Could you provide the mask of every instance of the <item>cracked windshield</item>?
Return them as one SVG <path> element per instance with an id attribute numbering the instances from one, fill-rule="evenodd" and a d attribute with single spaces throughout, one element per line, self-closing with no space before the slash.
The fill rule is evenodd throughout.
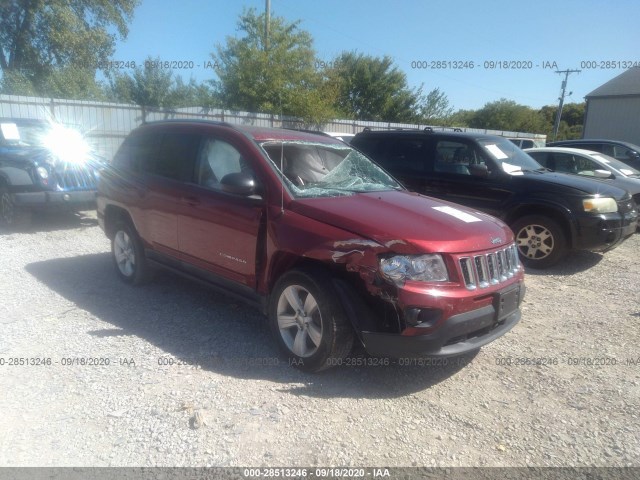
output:
<path id="1" fill-rule="evenodd" d="M 284 181 L 296 198 L 325 197 L 351 195 L 356 193 L 391 190 L 401 190 L 402 188 L 394 179 L 358 151 L 346 146 L 307 142 L 268 142 L 261 144 L 276 167 L 283 175 Z"/>

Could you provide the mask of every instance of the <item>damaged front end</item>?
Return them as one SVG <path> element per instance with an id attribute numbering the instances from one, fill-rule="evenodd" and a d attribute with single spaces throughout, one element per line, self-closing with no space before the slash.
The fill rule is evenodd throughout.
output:
<path id="1" fill-rule="evenodd" d="M 335 286 L 347 314 L 367 352 L 375 356 L 402 357 L 459 355 L 475 350 L 499 337 L 515 326 L 520 319 L 520 306 L 525 294 L 524 277 L 514 244 L 481 252 L 453 254 L 398 254 L 389 246 L 365 239 L 352 239 L 333 242 L 330 248 L 318 250 L 307 254 L 319 259 L 320 250 L 330 253 L 332 263 L 343 267 L 346 275 L 335 277 Z M 393 241 L 395 248 L 406 246 L 406 241 Z"/>

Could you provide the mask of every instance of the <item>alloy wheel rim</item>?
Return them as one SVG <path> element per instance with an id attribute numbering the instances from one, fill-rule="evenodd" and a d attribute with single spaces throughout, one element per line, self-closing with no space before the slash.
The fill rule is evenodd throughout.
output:
<path id="1" fill-rule="evenodd" d="M 135 272 L 135 251 L 130 237 L 125 231 L 117 231 L 114 241 L 114 254 L 118 268 L 123 275 L 130 278 Z"/>
<path id="2" fill-rule="evenodd" d="M 555 246 L 554 238 L 549 229 L 541 225 L 526 225 L 518 232 L 516 240 L 520 253 L 526 258 L 536 260 L 540 260 L 546 258 L 552 253 Z"/>
<path id="3" fill-rule="evenodd" d="M 321 343 L 323 332 L 323 324 L 320 310 L 316 300 L 306 288 L 298 285 L 290 285 L 283 290 L 278 301 L 277 312 L 277 321 L 280 334 L 286 346 L 293 354 L 303 358 L 310 357 L 318 351 Z"/>

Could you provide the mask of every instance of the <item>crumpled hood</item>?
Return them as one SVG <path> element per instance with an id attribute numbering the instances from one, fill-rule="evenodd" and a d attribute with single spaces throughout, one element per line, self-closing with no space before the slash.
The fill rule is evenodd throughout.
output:
<path id="1" fill-rule="evenodd" d="M 362 193 L 341 197 L 323 197 L 294 200 L 290 205 L 290 209 L 299 214 L 353 233 L 376 242 L 398 253 L 429 253 L 433 252 L 454 253 L 470 252 L 489 249 L 494 249 L 512 242 L 513 235 L 509 227 L 497 218 L 459 205 L 404 191 L 385 191 L 379 192 Z"/>

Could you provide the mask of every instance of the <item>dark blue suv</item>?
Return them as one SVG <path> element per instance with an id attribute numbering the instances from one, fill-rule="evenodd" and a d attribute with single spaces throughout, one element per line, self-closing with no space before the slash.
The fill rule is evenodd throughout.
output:
<path id="1" fill-rule="evenodd" d="M 94 154 L 80 133 L 63 125 L 42 120 L 30 119 L 12 119 L 2 118 L 0 122 L 0 224 L 13 228 L 25 227 L 29 222 L 34 209 L 63 209 L 80 210 L 88 208 L 95 208 L 98 169 L 103 165 L 102 160 Z"/>

